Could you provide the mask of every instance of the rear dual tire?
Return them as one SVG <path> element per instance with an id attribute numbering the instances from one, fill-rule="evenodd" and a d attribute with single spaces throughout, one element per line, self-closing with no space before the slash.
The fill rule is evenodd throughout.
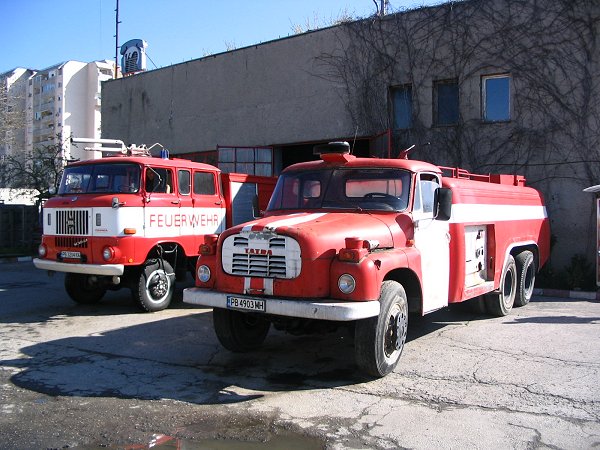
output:
<path id="1" fill-rule="evenodd" d="M 513 307 L 519 307 L 527 305 L 530 301 L 533 295 L 536 272 L 535 258 L 531 251 L 526 250 L 521 252 L 515 257 L 509 255 L 504 268 L 500 284 L 500 290 L 486 295 L 486 306 L 489 313 L 499 317 L 507 315 Z"/>
<path id="2" fill-rule="evenodd" d="M 536 266 L 534 256 L 531 251 L 523 251 L 516 256 L 515 261 L 518 276 L 516 298 L 515 296 L 514 306 L 519 307 L 527 305 L 530 301 L 533 295 L 536 273 Z"/>
<path id="3" fill-rule="evenodd" d="M 509 255 L 505 264 L 501 278 L 499 291 L 486 294 L 486 305 L 489 313 L 498 317 L 506 316 L 510 311 L 514 305 L 517 289 L 517 284 L 518 276 L 515 260 L 512 255 Z"/>

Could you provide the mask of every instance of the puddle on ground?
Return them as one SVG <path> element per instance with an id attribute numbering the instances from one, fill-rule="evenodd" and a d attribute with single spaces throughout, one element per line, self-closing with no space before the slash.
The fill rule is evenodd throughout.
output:
<path id="1" fill-rule="evenodd" d="M 154 435 L 148 444 L 136 444 L 120 446 L 90 446 L 76 447 L 73 449 L 86 450 L 156 450 L 245 450 L 278 450 L 282 449 L 291 450 L 321 450 L 325 449 L 325 443 L 316 438 L 288 433 L 289 434 L 273 435 L 268 440 L 239 440 L 227 438 L 225 439 L 196 439 L 194 440 L 182 439 L 164 435 Z"/>
<path id="2" fill-rule="evenodd" d="M 228 439 L 204 439 L 191 441 L 191 440 L 180 439 L 162 435 L 154 436 L 152 441 L 145 447 L 133 446 L 126 449 L 138 448 L 169 450 L 169 449 L 186 450 L 271 450 L 279 449 L 294 450 L 323 450 L 325 447 L 324 443 L 315 438 L 305 436 L 288 434 L 289 435 L 275 435 L 266 441 L 244 441 Z"/>

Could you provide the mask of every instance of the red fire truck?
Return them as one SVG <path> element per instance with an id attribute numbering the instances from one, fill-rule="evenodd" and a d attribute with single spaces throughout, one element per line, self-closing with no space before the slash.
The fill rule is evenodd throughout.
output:
<path id="1" fill-rule="evenodd" d="M 65 272 L 65 291 L 77 303 L 94 303 L 99 301 L 108 289 L 130 288 L 134 299 L 145 311 L 157 311 L 168 307 L 173 293 L 175 278 L 182 279 L 190 269 L 193 273 L 201 246 L 213 246 L 218 234 L 234 224 L 245 222 L 253 218 L 253 206 L 266 206 L 275 185 L 275 178 L 240 174 L 224 174 L 211 165 L 184 160 L 152 157 L 146 147 L 126 146 L 119 140 L 78 139 L 74 142 L 102 144 L 85 149 L 106 154 L 117 149 L 117 155 L 69 164 L 65 169 L 57 195 L 46 202 L 42 213 L 43 235 L 38 258 L 34 259 L 35 267 L 51 272 Z"/>
<path id="2" fill-rule="evenodd" d="M 531 299 L 536 272 L 549 257 L 549 222 L 541 194 L 533 188 L 525 187 L 525 178 L 513 175 L 475 175 L 461 169 L 445 169 L 422 161 L 358 158 L 348 153 L 348 143 L 333 143 L 320 148 L 321 160 L 296 164 L 285 169 L 280 176 L 264 217 L 232 228 L 221 234 L 212 252 L 200 255 L 197 267 L 196 287 L 184 289 L 184 302 L 213 307 L 213 318 L 216 334 L 223 346 L 234 352 L 250 351 L 261 345 L 271 325 L 294 333 L 345 323 L 354 326 L 355 356 L 359 368 L 372 376 L 384 376 L 394 369 L 402 352 L 406 336 L 409 311 L 423 315 L 452 304 L 485 295 L 485 303 L 490 313 L 500 316 L 508 314 L 512 307 L 525 305 Z"/>

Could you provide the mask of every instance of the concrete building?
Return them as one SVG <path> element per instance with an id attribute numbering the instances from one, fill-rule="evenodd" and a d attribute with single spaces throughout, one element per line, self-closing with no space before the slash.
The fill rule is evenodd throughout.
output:
<path id="1" fill-rule="evenodd" d="M 35 71 L 23 68 L 16 68 L 8 72 L 0 74 L 0 102 L 2 110 L 0 124 L 0 158 L 3 158 L 15 149 L 24 148 L 26 140 L 25 113 L 27 105 L 27 88 L 28 80 Z"/>
<path id="2" fill-rule="evenodd" d="M 597 0 L 468 0 L 357 21 L 227 52 L 105 83 L 102 103 L 103 137 L 123 139 L 126 143 L 160 143 L 178 155 L 219 164 L 224 170 L 278 172 L 291 163 L 312 159 L 312 144 L 345 138 L 353 144 L 355 155 L 397 156 L 402 149 L 417 144 L 410 157 L 448 166 L 459 166 L 476 173 L 516 173 L 527 176 L 528 183 L 545 194 L 556 243 L 551 262 L 556 269 L 570 265 L 572 256 L 582 254 L 593 262 L 596 252 L 596 224 L 593 199 L 581 189 L 600 183 L 600 4 Z"/>
<path id="3" fill-rule="evenodd" d="M 97 61 L 89 63 L 74 61 L 68 61 L 36 72 L 29 80 L 27 91 L 26 143 L 25 150 L 30 151 L 37 146 L 53 144 L 58 134 L 62 135 L 64 140 L 70 136 L 99 138 L 101 133 L 101 83 L 112 78 L 114 65 L 111 61 Z M 64 149 L 66 159 L 90 159 L 92 155 L 79 148 L 73 147 L 66 141 Z"/>

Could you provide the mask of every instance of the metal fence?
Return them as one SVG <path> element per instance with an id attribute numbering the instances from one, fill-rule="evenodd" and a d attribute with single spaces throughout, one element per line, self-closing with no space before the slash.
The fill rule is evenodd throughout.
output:
<path id="1" fill-rule="evenodd" d="M 0 204 L 0 255 L 33 255 L 35 252 L 41 240 L 41 227 L 39 221 L 39 212 L 36 206 L 9 204 L 11 205 Z"/>

